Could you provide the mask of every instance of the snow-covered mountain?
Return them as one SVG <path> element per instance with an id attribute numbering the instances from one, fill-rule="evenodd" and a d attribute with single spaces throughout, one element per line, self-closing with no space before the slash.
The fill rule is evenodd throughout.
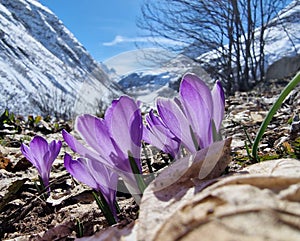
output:
<path id="1" fill-rule="evenodd" d="M 192 72 L 198 74 L 204 81 L 208 82 L 212 82 L 210 77 L 200 65 L 200 64 L 196 62 L 188 57 L 184 55 L 178 55 L 165 63 L 159 68 L 148 69 L 144 70 L 137 71 L 123 75 L 118 77 L 118 83 L 128 95 L 132 96 L 148 105 L 153 105 L 155 101 L 158 96 L 165 97 L 173 97 L 177 95 L 181 78 L 184 74 L 188 72 Z M 115 75 L 113 79 L 116 79 Z"/>
<path id="2" fill-rule="evenodd" d="M 73 110 L 77 112 L 94 112 L 96 102 L 101 101 L 110 102 L 112 98 L 121 94 L 120 90 L 117 84 L 110 81 L 108 77 L 103 70 L 101 65 L 97 63 L 67 28 L 63 24 L 55 15 L 55 14 L 35 0 L 0 0 L 0 110 L 7 107 L 17 113 L 26 114 L 38 113 L 42 111 L 59 111 L 63 112 Z"/>
<path id="3" fill-rule="evenodd" d="M 114 70 L 96 62 L 74 36 L 50 10 L 42 5 L 36 0 L 0 0 L 0 109 L 8 108 L 18 113 L 25 114 L 39 114 L 43 112 L 60 112 L 65 113 L 73 111 L 77 113 L 97 111 L 97 102 L 104 101 L 104 106 L 114 98 L 122 94 L 120 87 L 128 94 L 151 105 L 157 96 L 173 97 L 177 94 L 180 78 L 185 72 L 192 72 L 196 73 L 207 82 L 212 82 L 211 78 L 198 63 L 183 55 L 179 55 L 163 65 L 159 68 L 135 71 L 119 77 Z M 300 17 L 299 0 L 296 0 L 284 11 L 271 24 L 266 39 L 266 66 L 272 66 L 281 73 L 284 72 L 275 65 L 283 59 L 288 58 L 289 62 L 294 64 L 290 68 L 297 69 L 300 65 L 299 49 L 300 45 Z M 214 57 L 213 53 L 207 53 L 199 58 Z"/>

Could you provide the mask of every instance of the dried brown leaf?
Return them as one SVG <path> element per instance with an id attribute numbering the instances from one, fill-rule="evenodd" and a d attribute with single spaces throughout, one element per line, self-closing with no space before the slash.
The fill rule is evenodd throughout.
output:
<path id="1" fill-rule="evenodd" d="M 119 226 L 113 226 L 103 231 L 97 233 L 89 237 L 77 238 L 76 241 L 127 241 L 136 240 L 136 236 L 135 231 L 133 228 L 134 226 L 134 222 L 133 222 L 128 225 L 124 227 L 120 228 Z"/>
<path id="2" fill-rule="evenodd" d="M 153 238 L 150 240 L 180 240 L 191 241 L 201 237 L 201 240 L 269 240 L 280 241 L 300 240 L 300 210 L 299 189 L 300 178 L 299 174 L 300 168 L 300 161 L 291 159 L 281 159 L 253 165 L 245 169 L 237 176 L 226 177 L 193 196 L 176 210 L 173 214 L 163 221 Z"/>
<path id="3" fill-rule="evenodd" d="M 155 233 L 168 218 L 175 213 L 178 207 L 194 196 L 200 189 L 195 187 L 195 180 L 198 180 L 199 175 L 203 178 L 217 178 L 222 174 L 229 163 L 231 159 L 230 154 L 230 148 L 231 138 L 223 141 L 217 142 L 205 149 L 201 150 L 195 154 L 176 161 L 162 172 L 145 190 L 140 208 L 138 236 L 138 240 L 154 240 Z M 204 183 L 210 182 L 210 180 L 202 181 Z"/>

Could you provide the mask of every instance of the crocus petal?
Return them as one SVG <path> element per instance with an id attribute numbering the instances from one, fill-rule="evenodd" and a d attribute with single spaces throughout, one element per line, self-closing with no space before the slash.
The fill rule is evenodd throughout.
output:
<path id="1" fill-rule="evenodd" d="M 90 149 L 89 149 L 82 144 L 75 138 L 70 134 L 67 131 L 63 130 L 62 133 L 63 137 L 65 141 L 71 149 L 75 152 L 88 159 L 99 161 L 100 160 L 109 168 L 113 168 L 113 166 L 111 162 L 102 157 L 97 153 L 94 151 Z"/>
<path id="2" fill-rule="evenodd" d="M 154 115 L 153 111 L 152 109 L 146 117 L 146 119 L 148 126 L 144 127 L 143 134 L 143 140 L 148 143 L 151 144 L 161 150 L 172 155 L 174 158 L 178 152 L 180 144 L 180 141 L 175 136 L 158 117 Z"/>
<path id="3" fill-rule="evenodd" d="M 64 159 L 64 164 L 67 171 L 75 178 L 81 182 L 102 193 L 105 199 L 113 213 L 116 218 L 116 209 L 115 204 L 118 178 L 117 174 L 111 171 L 104 165 L 100 162 L 87 159 L 79 158 L 77 160 L 73 160 L 70 155 L 66 153 Z"/>
<path id="4" fill-rule="evenodd" d="M 115 203 L 116 201 L 116 196 L 118 179 L 118 175 L 110 170 L 100 162 L 93 161 L 89 160 L 88 163 L 88 167 L 91 174 L 95 179 L 98 184 L 98 190 L 100 190 L 109 206 L 112 211 L 114 216 L 116 217 L 117 215 Z"/>
<path id="5" fill-rule="evenodd" d="M 202 97 L 202 99 L 206 106 L 206 107 L 212 117 L 213 103 L 212 98 L 211 91 L 204 81 L 194 74 L 188 73 L 189 74 L 185 74 L 182 80 L 180 87 L 180 95 L 182 96 L 181 92 L 185 87 L 184 88 L 185 83 L 188 83 L 190 87 L 187 88 L 193 88 L 196 92 L 197 90 L 198 94 Z"/>
<path id="6" fill-rule="evenodd" d="M 48 151 L 48 143 L 43 137 L 39 136 L 35 136 L 31 141 L 29 144 L 29 147 L 32 154 L 33 159 L 31 160 L 29 160 L 38 170 L 41 176 L 42 176 L 44 172 L 47 172 L 47 161 L 45 161 L 45 155 Z"/>
<path id="7" fill-rule="evenodd" d="M 161 141 L 161 135 L 163 135 L 162 133 L 158 131 L 156 127 L 154 125 L 150 130 L 149 126 L 145 126 L 144 130 L 143 131 L 143 139 L 146 143 L 151 144 L 161 150 L 163 150 L 165 142 Z M 163 137 L 165 137 L 164 135 Z"/>
<path id="8" fill-rule="evenodd" d="M 140 111 L 137 105 L 133 99 L 127 96 L 123 96 L 118 100 L 114 101 L 114 103 L 108 111 L 105 119 L 110 130 L 112 138 L 118 143 L 119 147 L 127 153 L 128 149 L 134 154 L 136 151 L 139 157 L 139 152 L 141 143 L 142 133 L 142 119 Z"/>
<path id="9" fill-rule="evenodd" d="M 53 161 L 52 162 L 51 156 L 51 152 L 49 151 L 47 151 L 44 156 L 43 163 L 42 165 L 41 163 L 42 168 L 42 172 L 41 170 L 40 175 L 43 181 L 44 186 L 48 186 L 49 185 L 50 173 L 53 162 L 55 159 L 55 157 Z"/>
<path id="10" fill-rule="evenodd" d="M 163 132 L 159 131 L 157 127 L 153 126 L 150 131 L 148 128 L 149 127 L 145 127 L 143 131 L 143 140 L 147 143 L 152 145 L 166 153 L 170 154 L 173 158 L 174 157 L 177 155 L 179 149 L 180 143 L 181 142 L 177 141 L 177 138 L 175 139 L 170 138 L 166 135 L 163 134 Z"/>
<path id="11" fill-rule="evenodd" d="M 60 151 L 62 144 L 62 142 L 60 140 L 58 141 L 53 140 L 49 145 L 49 151 L 50 151 L 52 155 L 51 154 L 51 159 L 55 159 L 58 155 Z"/>
<path id="12" fill-rule="evenodd" d="M 87 114 L 76 117 L 75 126 L 76 131 L 80 134 L 81 138 L 86 141 L 88 145 L 103 156 L 107 158 L 108 158 L 110 154 L 114 149 L 113 143 L 112 143 L 109 131 L 104 121 L 104 120 L 92 115 Z"/>
<path id="13" fill-rule="evenodd" d="M 68 145 L 73 151 L 78 153 L 82 155 L 82 156 L 86 156 L 87 154 L 91 152 L 91 151 L 78 141 L 78 140 L 65 130 L 62 130 L 62 135 L 65 141 Z"/>
<path id="14" fill-rule="evenodd" d="M 31 162 L 35 167 L 39 166 L 37 164 L 37 162 L 33 156 L 31 151 L 29 147 L 23 143 L 21 144 L 21 148 L 20 148 L 22 153 L 26 158 L 29 162 Z"/>
<path id="15" fill-rule="evenodd" d="M 92 175 L 91 175 L 87 166 L 87 162 L 86 160 L 82 158 L 78 158 L 77 160 L 73 160 L 71 156 L 70 155 L 66 153 L 64 157 L 64 165 L 67 171 L 74 177 L 81 182 L 87 185 L 96 190 L 98 189 L 98 185 L 96 181 Z"/>
<path id="16" fill-rule="evenodd" d="M 165 98 L 158 98 L 157 101 L 157 108 L 160 116 L 162 120 L 165 124 L 170 130 L 184 145 L 189 151 L 193 152 L 197 151 L 195 148 L 191 134 L 189 130 L 190 129 L 190 125 L 187 119 L 187 118 L 178 104 L 173 100 L 172 100 Z"/>
<path id="17" fill-rule="evenodd" d="M 148 126 L 145 126 L 143 132 L 143 138 L 142 138 L 146 143 L 151 144 L 155 146 L 160 149 L 162 149 L 163 146 L 158 137 L 152 133 L 152 130 L 151 132 Z"/>
<path id="18" fill-rule="evenodd" d="M 209 93 L 207 90 L 203 91 L 195 88 L 198 87 L 202 87 L 202 84 L 194 83 L 199 80 L 196 78 L 191 79 L 187 78 L 182 80 L 180 90 L 180 94 L 185 111 L 187 117 L 194 133 L 197 137 L 198 144 L 200 145 L 200 148 L 204 148 L 208 146 L 212 143 L 212 128 L 211 123 L 213 107 L 211 93 L 207 86 L 205 89 L 208 89 Z"/>
<path id="19" fill-rule="evenodd" d="M 162 132 L 169 137 L 173 138 L 174 137 L 174 133 L 173 135 L 168 128 L 163 122 L 160 118 L 153 113 L 153 110 L 150 110 L 149 114 L 146 116 L 146 120 L 150 128 L 150 129 L 155 126 L 156 127 L 157 127 L 160 132 Z"/>
<path id="20" fill-rule="evenodd" d="M 111 134 L 111 137 L 117 145 L 120 151 L 122 151 L 124 156 L 128 156 L 128 151 L 130 151 L 133 156 L 136 160 L 137 165 L 141 169 L 140 159 L 140 154 L 142 135 L 142 119 L 140 111 L 137 105 L 133 99 L 126 96 L 122 96 L 118 100 L 114 101 L 111 107 L 107 111 L 105 116 L 105 120 Z"/>
<path id="21" fill-rule="evenodd" d="M 48 169 L 50 173 L 50 171 L 51 167 L 54 161 L 57 157 L 60 151 L 62 144 L 62 142 L 61 141 L 57 141 L 57 143 L 54 139 L 49 145 L 49 155 L 47 165 L 47 171 Z"/>
<path id="22" fill-rule="evenodd" d="M 143 140 L 147 143 L 152 145 L 165 152 L 165 145 L 166 141 L 164 142 L 162 142 L 160 138 L 163 134 L 158 131 L 156 133 L 155 129 L 156 129 L 155 125 L 150 131 L 148 127 L 146 127 L 144 128 L 143 133 Z M 155 132 L 155 135 L 154 133 Z"/>
<path id="23" fill-rule="evenodd" d="M 223 89 L 220 81 L 217 81 L 212 90 L 213 106 L 213 119 L 215 123 L 217 133 L 218 132 L 219 132 L 223 118 L 224 118 L 225 104 L 225 98 L 224 91 Z"/>

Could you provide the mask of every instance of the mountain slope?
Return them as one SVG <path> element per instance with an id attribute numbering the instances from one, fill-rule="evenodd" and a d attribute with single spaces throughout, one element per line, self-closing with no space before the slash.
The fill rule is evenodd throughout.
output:
<path id="1" fill-rule="evenodd" d="M 77 112 L 91 112 L 95 111 L 95 103 L 99 100 L 106 102 L 110 101 L 114 97 L 120 94 L 120 90 L 116 84 L 111 82 L 99 64 L 90 55 L 56 16 L 47 8 L 41 5 L 38 1 L 32 0 L 1 0 L 0 7 L 0 109 L 7 108 L 19 113 L 24 114 L 36 113 L 41 112 L 43 108 L 42 104 L 48 104 L 47 108 L 51 113 L 51 107 L 55 111 L 75 110 Z"/>
<path id="2" fill-rule="evenodd" d="M 210 84 L 212 81 L 210 77 L 202 67 L 198 63 L 186 56 L 179 54 L 163 64 L 159 67 L 148 69 L 135 71 L 118 77 L 119 78 L 114 77 L 114 78 L 126 93 L 131 96 L 143 102 L 144 104 L 152 106 L 154 104 L 157 97 L 168 97 L 168 98 L 176 96 L 178 93 L 181 78 L 184 74 L 188 72 L 192 72 L 200 76 L 205 81 Z"/>

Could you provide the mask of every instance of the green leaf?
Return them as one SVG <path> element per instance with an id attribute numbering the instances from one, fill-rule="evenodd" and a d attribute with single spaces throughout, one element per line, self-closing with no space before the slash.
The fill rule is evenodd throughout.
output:
<path id="1" fill-rule="evenodd" d="M 143 193 L 147 186 L 143 178 L 141 173 L 140 172 L 135 160 L 133 157 L 132 153 L 129 150 L 128 152 L 128 156 L 131 168 L 136 180 L 138 186 L 141 193 Z"/>
<path id="2" fill-rule="evenodd" d="M 79 238 L 83 237 L 84 233 L 84 228 L 82 223 L 77 217 L 76 219 L 76 237 Z"/>
<path id="3" fill-rule="evenodd" d="M 98 206 L 102 212 L 106 219 L 110 226 L 116 223 L 116 221 L 106 201 L 101 192 L 97 192 L 97 194 L 94 190 L 92 193 L 95 199 Z"/>
<path id="4" fill-rule="evenodd" d="M 189 126 L 190 130 L 190 132 L 195 148 L 195 150 L 199 151 L 200 149 L 200 147 L 194 132 L 191 126 Z"/>
<path id="5" fill-rule="evenodd" d="M 220 132 L 221 131 L 217 132 L 216 126 L 214 120 L 211 121 L 212 125 L 213 140 L 213 142 L 220 141 L 222 140 L 222 136 Z"/>
<path id="6" fill-rule="evenodd" d="M 272 119 L 277 110 L 278 110 L 283 102 L 287 96 L 296 86 L 300 81 L 300 73 L 299 71 L 296 75 L 283 90 L 269 111 L 262 124 L 261 125 L 259 130 L 253 143 L 252 149 L 252 153 L 253 159 L 258 163 L 259 159 L 257 152 L 258 146 L 261 139 L 268 125 Z"/>
<path id="7" fill-rule="evenodd" d="M 38 124 L 42 119 L 42 117 L 38 115 L 39 116 L 36 116 L 34 120 L 34 124 Z"/>

